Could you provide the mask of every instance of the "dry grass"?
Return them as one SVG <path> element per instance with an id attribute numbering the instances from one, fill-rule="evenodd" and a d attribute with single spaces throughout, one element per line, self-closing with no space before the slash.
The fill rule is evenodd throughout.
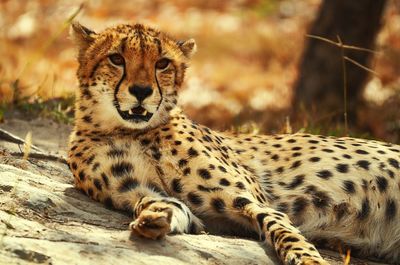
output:
<path id="1" fill-rule="evenodd" d="M 297 1 L 293 0 L 253 0 L 231 1 L 172 0 L 168 1 L 155 0 L 119 1 L 104 0 L 87 2 L 77 19 L 86 25 L 97 30 L 122 22 L 142 22 L 150 24 L 181 38 L 195 37 L 199 50 L 193 61 L 185 87 L 181 94 L 181 101 L 189 115 L 198 121 L 220 129 L 243 125 L 245 121 L 256 122 L 262 132 L 284 132 L 292 94 L 292 86 L 297 74 L 297 68 L 308 26 L 316 14 L 320 0 Z M 74 47 L 68 38 L 67 30 L 63 31 L 67 18 L 77 10 L 82 1 L 51 1 L 47 0 L 29 1 L 9 1 L 1 1 L 0 40 L 0 100 L 3 104 L 0 113 L 14 105 L 30 103 L 40 104 L 46 100 L 61 97 L 70 99 L 76 87 L 75 71 L 76 67 Z M 400 8 L 392 0 L 385 17 L 385 23 L 378 39 L 378 54 L 371 69 L 379 74 L 367 86 L 366 96 L 374 107 L 366 110 L 362 117 L 369 124 L 368 129 L 374 133 L 367 137 L 376 137 L 399 143 L 400 118 L 396 107 L 391 103 L 400 89 Z M 343 131 L 342 124 L 329 124 L 329 120 L 319 121 L 307 119 L 308 113 L 302 121 L 292 121 L 293 132 L 300 130 L 340 135 Z M 376 108 L 385 112 L 376 121 L 370 118 Z M 64 106 L 58 113 L 69 112 L 68 106 Z M 363 127 L 357 132 L 352 132 L 362 136 Z M 382 130 L 369 128 L 387 128 Z"/>

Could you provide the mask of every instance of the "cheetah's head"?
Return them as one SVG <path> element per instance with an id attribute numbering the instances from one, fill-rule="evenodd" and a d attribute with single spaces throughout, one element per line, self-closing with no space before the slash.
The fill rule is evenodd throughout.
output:
<path id="1" fill-rule="evenodd" d="M 72 35 L 79 47 L 78 59 L 79 63 L 78 76 L 80 84 L 79 96 L 77 102 L 76 118 L 78 123 L 82 123 L 96 127 L 100 129 L 105 126 L 110 129 L 117 128 L 127 128 L 141 130 L 156 127 L 167 121 L 170 112 L 175 106 L 177 102 L 177 90 L 182 84 L 185 71 L 189 59 L 196 49 L 195 41 L 191 39 L 183 42 L 175 40 L 160 31 L 139 24 L 131 25 L 119 25 L 97 33 L 77 23 L 72 23 Z"/>

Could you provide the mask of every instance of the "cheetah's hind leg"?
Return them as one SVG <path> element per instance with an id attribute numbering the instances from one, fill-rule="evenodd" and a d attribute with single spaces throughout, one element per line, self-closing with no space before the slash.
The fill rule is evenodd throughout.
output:
<path id="1" fill-rule="evenodd" d="M 322 258 L 316 248 L 310 243 L 306 239 L 300 232 L 299 230 L 292 225 L 287 215 L 271 208 L 267 206 L 261 206 L 257 204 L 255 200 L 254 201 L 244 197 L 236 197 L 232 204 L 234 208 L 229 213 L 233 215 L 239 215 L 247 220 L 252 220 L 252 227 L 263 233 L 268 243 L 273 246 L 277 254 L 284 264 L 293 265 L 328 265 L 329 263 Z M 232 219 L 238 216 L 231 216 Z"/>

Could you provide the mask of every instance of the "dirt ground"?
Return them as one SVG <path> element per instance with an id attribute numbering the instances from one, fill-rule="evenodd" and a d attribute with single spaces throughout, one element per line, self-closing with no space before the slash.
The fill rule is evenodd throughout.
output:
<path id="1" fill-rule="evenodd" d="M 23 139 L 25 138 L 27 133 L 31 130 L 33 144 L 39 147 L 44 150 L 53 152 L 57 154 L 64 155 L 66 154 L 67 145 L 68 141 L 68 137 L 71 131 L 71 126 L 64 124 L 55 122 L 49 119 L 39 117 L 33 120 L 25 120 L 17 118 L 7 118 L 0 126 L 3 129 L 10 132 Z M 14 147 L 9 147 L 15 149 L 15 145 Z"/>

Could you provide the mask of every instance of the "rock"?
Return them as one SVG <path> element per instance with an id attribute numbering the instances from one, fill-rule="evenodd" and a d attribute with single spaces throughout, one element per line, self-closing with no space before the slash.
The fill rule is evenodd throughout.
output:
<path id="1" fill-rule="evenodd" d="M 243 239 L 237 239 L 208 235 L 174 235 L 160 241 L 155 241 L 131 237 L 127 228 L 131 218 L 118 212 L 112 211 L 105 208 L 100 204 L 91 200 L 68 184 L 61 182 L 62 178 L 52 178 L 48 176 L 36 174 L 10 165 L 0 164 L 0 202 L 0 231 L 4 231 L 1 240 L 0 257 L 4 257 L 11 264 L 21 263 L 62 264 L 75 264 L 78 260 L 80 264 L 92 264 L 96 260 L 106 264 L 190 264 L 278 264 L 266 255 L 261 243 Z M 20 163 L 30 163 L 25 160 Z"/>

